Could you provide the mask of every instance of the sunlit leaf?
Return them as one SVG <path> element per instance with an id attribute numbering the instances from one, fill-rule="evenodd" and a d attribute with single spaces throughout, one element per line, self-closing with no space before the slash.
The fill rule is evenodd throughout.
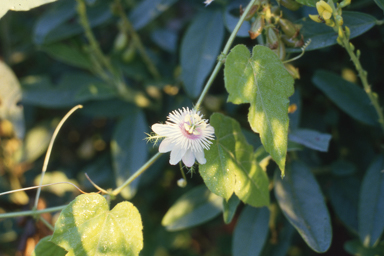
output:
<path id="1" fill-rule="evenodd" d="M 331 139 L 332 136 L 330 134 L 322 133 L 313 130 L 307 129 L 295 129 L 289 133 L 289 140 L 300 144 L 312 149 L 317 150 L 322 152 L 326 152 L 328 151 L 329 143 Z"/>
<path id="2" fill-rule="evenodd" d="M 162 221 L 162 225 L 166 227 L 167 230 L 171 231 L 175 231 L 187 228 L 201 224 L 215 217 L 222 212 L 222 198 L 210 192 L 204 184 L 189 191 L 178 199 L 169 209 L 165 215 Z"/>
<path id="3" fill-rule="evenodd" d="M 84 194 L 79 196 L 63 209 L 55 225 L 55 229 L 51 241 L 68 251 L 67 256 L 71 256 L 116 255 L 138 255 L 143 247 L 143 243 L 142 224 L 141 217 L 137 209 L 129 202 L 122 202 L 118 204 L 110 211 L 106 199 L 100 194 Z"/>
<path id="4" fill-rule="evenodd" d="M 211 124 L 215 129 L 216 139 L 209 150 L 204 153 L 208 163 L 199 166 L 199 171 L 207 186 L 212 192 L 228 200 L 234 193 L 245 203 L 255 206 L 263 206 L 269 204 L 268 178 L 266 174 L 259 166 L 253 154 L 253 147 L 247 143 L 242 133 L 238 122 L 231 118 L 225 116 L 221 114 L 216 113 L 211 116 Z"/>
<path id="5" fill-rule="evenodd" d="M 309 45 L 305 50 L 308 51 L 326 47 L 332 45 L 337 44 L 336 38 L 338 36 L 332 28 L 322 23 L 313 22 L 310 18 L 306 17 L 295 23 L 301 24 L 303 26 L 300 31 L 301 35 L 302 33 L 305 41 L 311 39 L 311 43 Z M 363 13 L 359 12 L 343 11 L 342 16 L 344 21 L 344 25 L 349 27 L 351 33 L 350 38 L 356 37 L 364 33 L 373 27 L 376 23 L 376 18 L 368 14 Z M 301 52 L 301 48 L 290 48 L 286 51 L 297 52 Z"/>
<path id="6" fill-rule="evenodd" d="M 321 70 L 317 70 L 311 81 L 315 84 L 315 86 L 323 92 L 340 108 L 349 115 L 355 119 L 362 122 L 367 124 L 374 125 L 378 123 L 378 117 L 375 110 L 366 94 L 363 89 L 352 83 L 345 80 L 339 76 L 331 72 Z"/>
<path id="7" fill-rule="evenodd" d="M 51 236 L 46 236 L 40 240 L 33 251 L 31 256 L 53 256 L 51 255 L 60 256 L 65 256 L 67 253 L 67 251 L 53 243 L 54 242 L 50 242 Z"/>
<path id="8" fill-rule="evenodd" d="M 0 3 L 0 18 L 4 16 L 7 12 L 8 10 L 17 11 L 27 11 L 31 9 L 39 6 L 42 5 L 56 1 L 57 0 L 27 0 L 29 1 L 21 0 L 2 0 Z"/>
<path id="9" fill-rule="evenodd" d="M 21 89 L 20 84 L 18 80 L 13 72 L 4 62 L 0 61 L 0 76 L 1 80 L 0 87 L 0 119 L 7 119 L 12 123 L 16 136 L 21 139 L 24 138 L 25 132 L 24 115 L 23 108 L 19 104 L 21 100 Z"/>
<path id="10" fill-rule="evenodd" d="M 251 57 L 249 50 L 243 45 L 238 45 L 232 49 L 226 59 L 224 72 L 225 80 L 225 86 L 229 94 L 228 101 L 235 104 L 250 103 L 248 118 L 250 124 L 253 131 L 259 133 L 262 142 L 264 146 L 278 165 L 283 175 L 284 173 L 287 148 L 288 124 L 289 126 L 288 112 L 289 96 L 293 94 L 294 90 L 293 85 L 293 79 L 286 70 L 282 63 L 274 52 L 266 47 L 257 45 L 253 49 Z"/>
<path id="11" fill-rule="evenodd" d="M 182 40 L 181 46 L 180 61 L 182 69 L 182 73 L 181 77 L 184 83 L 184 87 L 186 91 L 192 98 L 196 98 L 200 94 L 205 80 L 210 73 L 213 66 L 215 64 L 220 51 L 224 34 L 224 26 L 221 12 L 204 10 L 199 13 L 193 20 L 186 32 Z"/>
<path id="12" fill-rule="evenodd" d="M 293 162 L 287 169 L 286 175 L 283 180 L 277 172 L 275 172 L 274 182 L 275 186 L 274 191 L 278 202 L 285 216 L 296 229 L 310 248 L 317 252 L 325 252 L 330 246 L 332 238 L 332 229 L 330 221 L 330 217 L 320 188 L 315 178 L 309 169 L 302 162 Z"/>
<path id="13" fill-rule="evenodd" d="M 228 224 L 231 222 L 236 212 L 238 206 L 240 202 L 239 198 L 234 194 L 233 193 L 231 197 L 227 202 L 224 198 L 223 203 L 223 218 L 225 223 Z"/>
<path id="14" fill-rule="evenodd" d="M 384 157 L 381 155 L 374 160 L 365 174 L 360 192 L 359 203 L 358 226 L 360 241 L 367 247 L 371 247 L 378 241 L 384 230 L 384 170 Z"/>
<path id="15" fill-rule="evenodd" d="M 117 187 L 119 186 L 135 172 L 146 162 L 148 153 L 146 143 L 144 139 L 146 135 L 145 134 L 148 130 L 148 126 L 144 114 L 141 110 L 137 109 L 131 112 L 122 119 L 117 125 L 111 143 L 111 151 Z M 135 179 L 132 183 L 123 190 L 121 194 L 125 199 L 129 199 L 134 196 L 140 179 Z"/>
<path id="16" fill-rule="evenodd" d="M 64 172 L 60 171 L 54 171 L 52 172 L 46 172 L 43 178 L 43 184 L 55 183 L 60 182 L 70 182 L 73 184 L 78 186 L 77 180 L 73 179 L 69 179 Z M 77 190 L 73 185 L 69 184 L 56 184 L 58 185 L 50 186 L 44 188 L 44 191 L 49 191 L 55 194 L 60 197 L 64 196 L 65 192 L 70 192 L 77 191 Z M 38 175 L 34 180 L 34 185 L 40 185 L 41 175 Z"/>
<path id="17" fill-rule="evenodd" d="M 176 2 L 178 1 L 176 0 L 143 0 L 145 1 L 140 1 L 138 5 L 133 9 L 129 16 L 132 23 L 135 29 L 138 30 L 142 28 L 147 24 L 158 16 L 165 11 L 172 5 Z"/>
<path id="18" fill-rule="evenodd" d="M 269 211 L 267 207 L 257 208 L 246 206 L 242 212 L 237 223 L 234 233 L 233 238 L 232 252 L 233 256 L 259 256 L 262 249 L 267 238 L 269 228 L 268 226 L 270 215 Z"/>

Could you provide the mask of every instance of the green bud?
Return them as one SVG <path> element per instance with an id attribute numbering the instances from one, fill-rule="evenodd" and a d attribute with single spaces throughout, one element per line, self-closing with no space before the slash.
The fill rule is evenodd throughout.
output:
<path id="1" fill-rule="evenodd" d="M 349 39 L 350 35 L 350 31 L 349 27 L 345 26 L 345 34 L 348 39 Z"/>
<path id="2" fill-rule="evenodd" d="M 343 24 L 343 20 L 342 16 L 338 15 L 336 17 L 336 23 L 340 26 L 344 25 Z"/>
<path id="3" fill-rule="evenodd" d="M 290 10 L 294 11 L 298 10 L 301 6 L 302 5 L 297 2 L 293 0 L 277 0 L 278 3 Z"/>
<path id="4" fill-rule="evenodd" d="M 254 17 L 260 6 L 257 4 L 258 5 L 253 5 L 245 18 L 245 20 L 249 21 L 250 20 Z"/>
<path id="5" fill-rule="evenodd" d="M 339 27 L 338 30 L 338 38 L 343 39 L 344 37 L 344 35 L 342 27 Z"/>
<path id="6" fill-rule="evenodd" d="M 127 44 L 128 40 L 126 33 L 120 32 L 116 37 L 114 43 L 114 49 L 118 51 L 119 51 L 125 48 Z"/>
<path id="7" fill-rule="evenodd" d="M 291 64 L 284 64 L 285 69 L 286 69 L 291 76 L 295 79 L 300 79 L 300 76 L 298 68 L 295 67 Z"/>
<path id="8" fill-rule="evenodd" d="M 349 45 L 352 51 L 356 50 L 355 49 L 354 45 L 350 42 Z"/>
<path id="9" fill-rule="evenodd" d="M 122 57 L 122 58 L 125 63 L 129 63 L 130 62 L 134 59 L 136 52 L 135 46 L 131 45 L 123 52 Z"/>
<path id="10" fill-rule="evenodd" d="M 291 21 L 284 19 L 279 19 L 278 22 L 284 34 L 288 36 L 289 38 L 293 37 L 297 37 L 298 34 L 298 30 L 297 29 Z"/>
<path id="11" fill-rule="evenodd" d="M 361 53 L 359 49 L 356 51 L 356 55 L 359 60 Z"/>
<path id="12" fill-rule="evenodd" d="M 342 8 L 350 4 L 351 2 L 351 0 L 343 0 L 340 4 L 339 6 Z"/>
<path id="13" fill-rule="evenodd" d="M 304 45 L 304 41 L 303 38 L 301 38 L 299 39 L 298 37 L 294 38 L 290 38 L 285 35 L 281 35 L 281 38 L 284 44 L 289 47 L 294 47 L 298 48 L 303 46 Z"/>
<path id="14" fill-rule="evenodd" d="M 337 37 L 337 42 L 339 45 L 343 45 L 342 41 L 340 37 Z"/>
<path id="15" fill-rule="evenodd" d="M 264 17 L 261 15 L 256 18 L 256 19 L 252 24 L 250 30 L 248 32 L 251 39 L 256 39 L 261 33 L 264 27 Z"/>

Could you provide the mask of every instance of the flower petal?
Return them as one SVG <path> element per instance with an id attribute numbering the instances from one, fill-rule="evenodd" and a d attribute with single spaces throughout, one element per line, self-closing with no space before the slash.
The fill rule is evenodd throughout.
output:
<path id="1" fill-rule="evenodd" d="M 193 152 L 191 151 L 193 150 L 187 150 L 183 157 L 182 156 L 182 160 L 185 165 L 185 166 L 189 167 L 193 166 L 193 165 L 195 162 L 195 156 Z"/>
<path id="2" fill-rule="evenodd" d="M 170 151 L 174 148 L 175 144 L 171 142 L 173 141 L 171 140 L 173 139 L 167 138 L 163 140 L 159 146 L 159 152 L 161 153 L 165 153 Z"/>
<path id="3" fill-rule="evenodd" d="M 187 150 L 179 146 L 181 145 L 175 145 L 171 152 L 170 157 L 170 161 L 168 162 L 172 165 L 176 165 L 179 161 L 180 162 L 182 158 L 185 154 Z"/>
<path id="4" fill-rule="evenodd" d="M 201 164 L 205 164 L 206 162 L 205 156 L 204 155 L 204 151 L 202 150 L 203 151 L 194 152 L 194 156 L 195 156 L 197 161 Z"/>
<path id="5" fill-rule="evenodd" d="M 168 136 L 174 133 L 175 132 L 175 128 L 172 126 L 164 124 L 153 124 L 151 128 L 155 133 L 161 136 Z"/>

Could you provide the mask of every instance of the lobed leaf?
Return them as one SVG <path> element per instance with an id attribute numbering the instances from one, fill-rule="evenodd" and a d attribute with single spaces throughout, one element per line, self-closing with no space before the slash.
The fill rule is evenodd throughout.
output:
<path id="1" fill-rule="evenodd" d="M 234 233 L 233 238 L 232 252 L 233 256 L 258 256 L 262 250 L 264 244 L 267 238 L 268 233 L 269 229 L 268 222 L 269 224 L 270 213 L 268 207 L 254 208 L 247 205 L 242 212 L 237 223 Z"/>
<path id="2" fill-rule="evenodd" d="M 318 70 L 313 77 L 312 80 L 316 87 L 326 94 L 327 97 L 333 101 L 336 105 L 353 118 L 366 124 L 372 125 L 376 125 L 378 122 L 378 117 L 375 110 L 366 94 L 363 89 L 352 83 L 345 80 L 339 76 L 331 72 L 320 70 Z"/>
<path id="3" fill-rule="evenodd" d="M 380 155 L 373 161 L 366 173 L 363 180 L 360 192 L 358 211 L 358 228 L 360 240 L 366 247 L 371 247 L 378 241 L 384 230 L 384 171 L 384 156 Z"/>
<path id="4" fill-rule="evenodd" d="M 269 205 L 268 178 L 266 174 L 256 162 L 256 158 L 253 153 L 253 147 L 247 143 L 241 131 L 240 125 L 233 119 L 220 114 L 216 113 L 211 116 L 210 124 L 215 128 L 216 139 L 211 146 L 210 150 L 205 152 L 207 163 L 199 166 L 199 171 L 207 186 L 212 192 L 228 200 L 234 192 L 238 196 L 240 200 L 255 207 Z"/>
<path id="5" fill-rule="evenodd" d="M 250 103 L 248 118 L 251 127 L 254 132 L 260 133 L 261 142 L 267 151 L 278 165 L 284 176 L 285 163 L 287 150 L 287 141 L 289 120 L 288 113 L 289 96 L 293 94 L 294 90 L 293 85 L 293 79 L 286 70 L 280 60 L 274 52 L 266 47 L 257 45 L 253 49 L 251 58 L 248 49 L 243 45 L 237 45 L 231 51 L 226 60 L 224 72 L 225 80 L 225 86 L 229 94 L 228 101 L 235 104 Z"/>
<path id="6" fill-rule="evenodd" d="M 280 178 L 277 172 L 275 172 L 274 182 L 275 186 L 274 190 L 277 201 L 285 216 L 296 229 L 307 244 L 315 251 L 320 253 L 327 251 L 331 243 L 332 237 L 332 229 L 330 221 L 330 217 L 319 186 L 315 178 L 308 168 L 302 162 L 293 162 L 287 169 L 287 173 L 284 179 Z"/>
<path id="7" fill-rule="evenodd" d="M 143 247 L 142 221 L 138 210 L 129 202 L 122 202 L 118 204 L 110 211 L 108 204 L 104 197 L 98 194 L 90 193 L 92 194 L 84 194 L 79 196 L 70 203 L 67 207 L 63 209 L 56 223 L 53 235 L 51 240 L 52 242 L 68 251 L 67 256 L 82 256 L 105 255 L 111 256 L 125 255 L 134 256 L 139 254 Z"/>
<path id="8" fill-rule="evenodd" d="M 67 253 L 67 251 L 53 243 L 53 242 L 48 241 L 50 240 L 52 236 L 46 236 L 39 241 L 31 255 L 32 256 L 53 256 L 51 255 L 60 256 L 65 256 Z"/>
<path id="9" fill-rule="evenodd" d="M 222 210 L 222 198 L 210 192 L 203 184 L 189 191 L 178 199 L 170 208 L 165 215 L 162 221 L 162 225 L 165 226 L 168 231 L 175 231 L 185 229 L 205 222 L 217 216 Z"/>
<path id="10" fill-rule="evenodd" d="M 210 73 L 213 66 L 216 62 L 224 36 L 224 26 L 221 11 L 210 11 L 206 10 L 201 12 L 193 19 L 192 23 L 187 30 L 181 44 L 180 61 L 182 69 L 181 77 L 183 81 L 185 90 L 192 98 L 196 98 L 200 94 L 205 80 Z"/>

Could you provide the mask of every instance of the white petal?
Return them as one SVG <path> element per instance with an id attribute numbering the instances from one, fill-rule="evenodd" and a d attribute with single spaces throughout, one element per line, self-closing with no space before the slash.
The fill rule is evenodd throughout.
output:
<path id="1" fill-rule="evenodd" d="M 181 148 L 179 145 L 175 145 L 171 152 L 170 157 L 170 161 L 168 162 L 172 165 L 176 165 L 182 158 L 185 154 L 186 153 L 186 149 Z"/>
<path id="2" fill-rule="evenodd" d="M 155 133 L 161 136 L 168 136 L 170 132 L 174 132 L 174 128 L 171 126 L 164 124 L 153 124 L 151 128 Z"/>
<path id="3" fill-rule="evenodd" d="M 170 151 L 174 148 L 175 144 L 173 142 L 172 144 L 172 139 L 168 138 L 164 139 L 161 143 L 159 147 L 159 152 L 161 153 L 165 153 Z"/>
<path id="4" fill-rule="evenodd" d="M 188 167 L 194 166 L 193 165 L 195 162 L 195 157 L 194 153 L 190 150 L 187 150 L 187 152 L 185 154 L 182 158 L 183 163 Z"/>
<path id="5" fill-rule="evenodd" d="M 204 156 L 204 151 L 202 150 L 203 151 L 195 152 L 194 153 L 194 154 L 196 158 L 197 161 L 201 164 L 205 164 L 206 162 L 206 160 Z"/>

